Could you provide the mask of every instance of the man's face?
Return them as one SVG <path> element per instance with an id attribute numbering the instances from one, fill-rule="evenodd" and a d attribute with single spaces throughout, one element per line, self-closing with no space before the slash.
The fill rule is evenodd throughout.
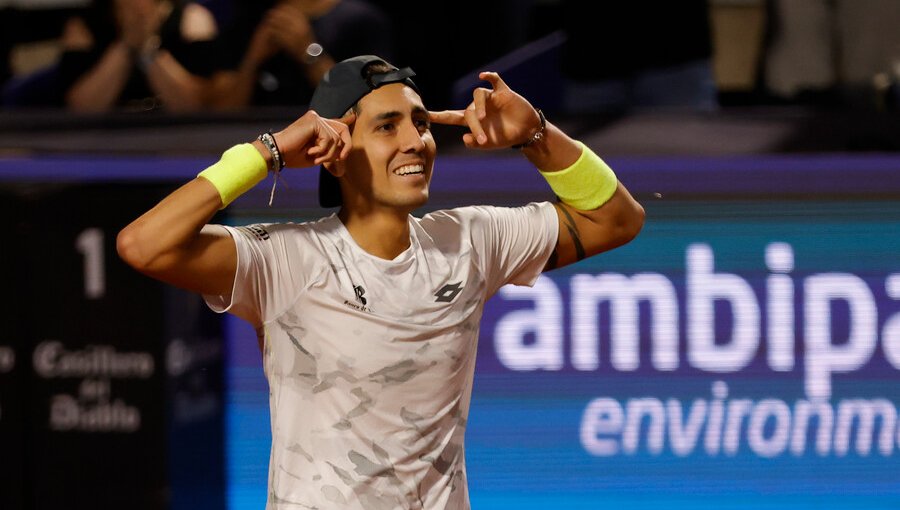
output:
<path id="1" fill-rule="evenodd" d="M 428 114 L 418 94 L 411 88 L 400 83 L 392 83 L 374 90 L 360 100 L 357 118 L 352 127 L 352 139 L 353 147 L 343 167 L 345 171 L 341 179 L 345 207 L 361 211 L 373 211 L 379 209 L 400 210 L 406 214 L 426 203 L 436 150 L 436 146 L 430 130 Z"/>

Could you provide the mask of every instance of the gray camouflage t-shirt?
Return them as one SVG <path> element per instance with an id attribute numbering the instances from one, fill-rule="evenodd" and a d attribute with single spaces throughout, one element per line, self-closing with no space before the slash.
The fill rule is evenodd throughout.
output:
<path id="1" fill-rule="evenodd" d="M 315 222 L 225 227 L 235 240 L 239 259 L 232 296 L 205 296 L 211 308 L 245 317 L 259 317 L 264 337 L 263 359 L 270 390 L 272 438 L 267 509 L 469 509 L 463 442 L 472 386 L 479 325 L 485 301 L 505 284 L 533 285 L 557 241 L 558 221 L 551 203 L 535 203 L 519 208 L 471 207 L 435 212 L 420 218 L 410 217 L 411 246 L 393 260 L 378 259 L 360 248 L 335 214 Z"/>

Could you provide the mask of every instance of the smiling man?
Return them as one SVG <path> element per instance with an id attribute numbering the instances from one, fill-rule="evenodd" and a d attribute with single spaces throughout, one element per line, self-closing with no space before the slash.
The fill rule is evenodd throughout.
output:
<path id="1" fill-rule="evenodd" d="M 122 259 L 149 276 L 203 294 L 213 310 L 232 313 L 257 326 L 270 393 L 272 431 L 267 509 L 465 509 L 469 507 L 463 443 L 472 385 L 479 325 L 485 301 L 505 284 L 532 285 L 540 273 L 622 245 L 636 236 L 643 223 L 643 211 L 600 158 L 584 145 L 568 137 L 493 72 L 479 75 L 492 87 L 477 89 L 467 110 L 428 112 L 407 69 L 397 69 L 376 56 L 361 56 L 338 63 L 326 75 L 313 96 L 310 111 L 282 131 L 228 149 L 216 163 L 122 230 L 117 241 Z M 475 206 L 435 212 L 418 219 L 410 213 L 426 203 L 437 149 L 429 127 L 434 122 L 467 127 L 463 140 L 468 147 L 484 149 L 516 147 L 541 171 L 560 200 L 509 208 Z M 207 224 L 215 213 L 274 170 L 320 165 L 319 200 L 324 207 L 340 207 L 339 211 L 314 222 L 227 227 Z"/>

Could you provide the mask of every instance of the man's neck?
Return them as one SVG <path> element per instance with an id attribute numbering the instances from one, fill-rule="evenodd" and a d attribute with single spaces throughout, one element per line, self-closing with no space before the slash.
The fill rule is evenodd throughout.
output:
<path id="1" fill-rule="evenodd" d="M 387 260 L 391 260 L 395 258 L 410 246 L 410 237 L 408 213 L 399 211 L 381 212 L 372 212 L 365 214 L 354 213 L 343 207 L 338 214 L 339 217 L 356 243 L 365 251 L 374 256 Z"/>

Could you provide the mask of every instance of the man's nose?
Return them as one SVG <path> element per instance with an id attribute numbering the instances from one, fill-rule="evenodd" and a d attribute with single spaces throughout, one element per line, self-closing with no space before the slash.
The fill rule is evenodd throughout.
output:
<path id="1" fill-rule="evenodd" d="M 410 121 L 411 122 L 403 122 L 401 128 L 401 147 L 404 152 L 419 152 L 425 149 L 424 133 L 420 132 L 415 123 Z"/>

